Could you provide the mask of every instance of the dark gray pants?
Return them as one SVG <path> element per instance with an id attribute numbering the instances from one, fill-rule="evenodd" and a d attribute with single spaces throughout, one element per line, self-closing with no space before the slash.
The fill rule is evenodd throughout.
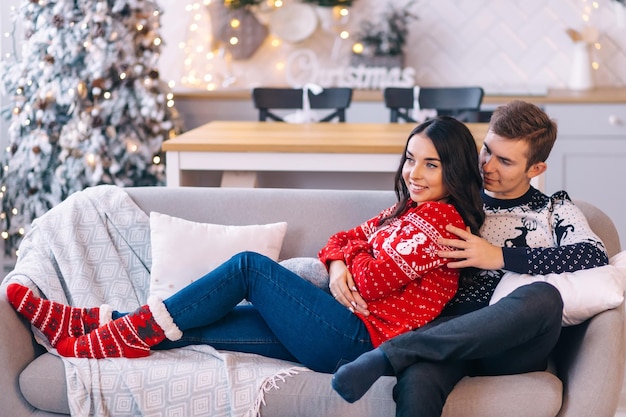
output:
<path id="1" fill-rule="evenodd" d="M 557 343 L 561 328 L 563 303 L 559 292 L 552 285 L 542 282 L 536 282 L 519 288 L 493 305 L 459 316 L 441 317 L 424 327 L 393 338 L 380 346 L 391 362 L 398 379 L 394 392 L 394 398 L 397 404 L 396 417 L 440 417 L 447 397 L 458 381 L 466 375 L 501 375 L 522 373 L 546 369 L 548 355 Z"/>

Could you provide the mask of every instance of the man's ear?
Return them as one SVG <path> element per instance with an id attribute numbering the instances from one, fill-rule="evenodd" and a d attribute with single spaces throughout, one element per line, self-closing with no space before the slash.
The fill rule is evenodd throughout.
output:
<path id="1" fill-rule="evenodd" d="M 547 164 L 544 162 L 539 162 L 532 165 L 531 166 L 527 171 L 527 177 L 530 179 L 540 175 L 545 172 L 547 168 Z"/>

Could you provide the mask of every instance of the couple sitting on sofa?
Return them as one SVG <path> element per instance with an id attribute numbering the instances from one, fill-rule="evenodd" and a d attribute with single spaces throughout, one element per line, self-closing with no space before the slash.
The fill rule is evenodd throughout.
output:
<path id="1" fill-rule="evenodd" d="M 507 374 L 543 369 L 561 330 L 562 302 L 559 292 L 549 284 L 537 283 L 521 287 L 491 306 L 487 305 L 504 269 L 527 274 L 568 272 L 608 264 L 603 244 L 590 230 L 584 217 L 563 192 L 549 198 L 530 186 L 530 179 L 545 171 L 545 162 L 556 137 L 556 126 L 540 109 L 528 103 L 514 102 L 496 110 L 479 159 L 472 136 L 463 124 L 447 117 L 424 122 L 411 132 L 395 179 L 398 204 L 352 230 L 335 234 L 320 252 L 320 258 L 329 268 L 331 296 L 306 282 L 269 259 L 253 253 L 241 253 L 166 300 L 148 299 L 148 304 L 129 314 L 112 312 L 99 308 L 74 308 L 38 298 L 28 288 L 12 283 L 7 289 L 8 298 L 16 310 L 38 327 L 62 356 L 89 357 L 147 357 L 151 348 L 162 349 L 204 341 L 209 344 L 221 337 L 211 324 L 218 322 L 245 298 L 255 306 L 241 322 L 232 322 L 241 338 L 225 348 L 300 362 L 315 371 L 333 372 L 340 362 L 355 361 L 340 368 L 333 381 L 334 388 L 348 401 L 356 401 L 381 374 L 392 373 L 399 379 L 394 391 L 398 415 L 440 415 L 447 394 L 464 375 Z M 267 346 L 246 344 L 246 329 L 265 329 Z M 556 224 L 571 226 L 557 229 Z M 480 199 L 481 183 L 485 191 Z M 193 332 L 193 341 L 185 339 Z"/>

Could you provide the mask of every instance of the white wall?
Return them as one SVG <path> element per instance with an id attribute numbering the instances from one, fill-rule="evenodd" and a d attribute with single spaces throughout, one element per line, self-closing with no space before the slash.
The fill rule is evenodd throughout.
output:
<path id="1" fill-rule="evenodd" d="M 601 48 L 592 52 L 600 67 L 594 73 L 595 85 L 602 86 L 626 85 L 626 29 L 622 13 L 616 13 L 614 0 L 597 0 L 598 8 L 592 8 L 592 0 L 526 0 L 522 2 L 495 0 L 419 0 L 412 9 L 419 17 L 411 26 L 405 60 L 406 65 L 415 68 L 417 85 L 444 85 L 479 84 L 489 93 L 541 93 L 548 87 L 559 88 L 567 87 L 570 75 L 574 44 L 565 32 L 568 27 L 581 31 L 585 25 L 582 17 L 585 7 L 591 7 L 589 24 L 598 29 Z M 313 50 L 324 68 L 348 65 L 352 40 L 343 42 L 338 59 L 329 60 L 333 40 L 319 28 L 312 37 L 297 44 L 284 43 L 278 47 L 270 46 L 271 35 L 250 59 L 233 61 L 232 67 L 238 81 L 231 88 L 247 88 L 256 84 L 286 84 L 284 73 L 274 68 L 277 62 L 285 61 L 293 51 L 308 49 Z M 163 11 L 163 37 L 167 43 L 161 63 L 161 73 L 167 79 L 179 79 L 183 69 L 183 54 L 178 45 L 190 38 L 188 28 L 192 14 L 186 11 L 180 0 L 159 0 Z M 355 0 L 348 26 L 353 33 L 363 19 L 377 19 L 386 9 L 389 3 L 400 4 L 408 0 Z M 206 15 L 202 19 L 203 28 L 211 24 Z M 197 0 L 185 0 L 189 5 Z"/>

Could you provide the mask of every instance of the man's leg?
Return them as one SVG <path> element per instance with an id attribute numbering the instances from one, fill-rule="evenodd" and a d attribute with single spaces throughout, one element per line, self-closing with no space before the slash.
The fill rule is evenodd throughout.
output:
<path id="1" fill-rule="evenodd" d="M 495 304 L 461 316 L 440 318 L 425 327 L 397 336 L 339 369 L 333 379 L 333 386 L 342 397 L 351 402 L 358 400 L 385 371 L 392 367 L 396 376 L 413 364 L 422 361 L 440 362 L 445 361 L 462 361 L 489 358 L 485 363 L 485 372 L 501 372 L 507 367 L 511 368 L 505 373 L 526 372 L 545 368 L 547 356 L 557 341 L 560 334 L 563 302 L 557 288 L 543 282 L 537 282 L 519 288 Z M 508 367 L 506 358 L 510 358 L 512 354 L 518 354 L 516 369 Z"/>
<path id="2" fill-rule="evenodd" d="M 468 363 L 464 362 L 417 362 L 406 369 L 397 376 L 398 381 L 393 391 L 393 397 L 396 403 L 396 417 L 440 417 L 447 398 L 454 387 L 468 372 Z"/>
<path id="3" fill-rule="evenodd" d="M 541 350 L 549 352 L 556 343 L 560 334 L 563 304 L 559 291 L 553 286 L 543 282 L 536 282 L 517 289 L 497 303 L 479 310 L 441 322 L 436 325 L 401 335 L 386 342 L 379 347 L 385 354 L 397 374 L 417 361 L 471 360 L 492 357 L 497 358 L 500 354 L 526 346 L 541 346 Z M 525 365 L 534 368 L 537 364 L 526 363 Z"/>

